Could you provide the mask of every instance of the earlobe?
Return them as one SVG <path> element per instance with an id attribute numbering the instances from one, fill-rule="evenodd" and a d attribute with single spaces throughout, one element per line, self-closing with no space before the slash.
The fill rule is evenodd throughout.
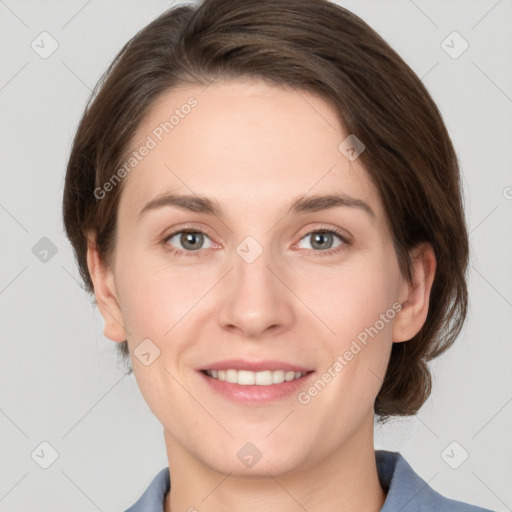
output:
<path id="1" fill-rule="evenodd" d="M 109 339 L 116 342 L 121 342 L 127 340 L 127 334 L 124 325 L 121 309 L 118 301 L 117 294 L 112 271 L 107 266 L 101 258 L 100 254 L 93 235 L 87 236 L 87 262 L 90 276 L 93 282 L 96 301 L 100 312 L 104 320 L 104 335 Z"/>
<path id="2" fill-rule="evenodd" d="M 420 330 L 424 324 L 428 313 L 431 291 L 435 273 L 436 265 L 436 258 L 431 244 L 424 242 L 415 247 L 411 254 L 412 268 L 412 283 L 404 282 L 404 290 L 401 296 L 402 309 L 396 316 L 394 321 L 392 335 L 393 342 L 403 342 L 412 339 Z"/>

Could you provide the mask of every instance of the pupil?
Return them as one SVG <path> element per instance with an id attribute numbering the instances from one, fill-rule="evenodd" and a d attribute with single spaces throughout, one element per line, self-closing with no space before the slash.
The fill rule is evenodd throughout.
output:
<path id="1" fill-rule="evenodd" d="M 321 249 L 325 249 L 325 242 L 327 238 L 328 242 L 332 236 L 332 234 L 323 232 L 318 232 L 313 238 L 313 248 L 318 241 L 320 245 L 319 248 Z M 323 246 L 322 247 L 322 242 L 324 242 Z"/>
<path id="2" fill-rule="evenodd" d="M 181 242 L 183 246 L 184 247 L 193 250 L 197 250 L 200 245 L 202 245 L 195 239 L 199 238 L 199 242 L 201 242 L 202 233 L 184 233 L 181 237 Z M 193 243 L 196 242 L 195 244 Z"/>

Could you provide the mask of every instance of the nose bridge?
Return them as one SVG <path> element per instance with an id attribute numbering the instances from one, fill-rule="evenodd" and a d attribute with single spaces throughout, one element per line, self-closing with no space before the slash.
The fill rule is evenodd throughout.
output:
<path id="1" fill-rule="evenodd" d="M 250 285 L 260 285 L 264 288 L 270 285 L 267 274 L 271 274 L 268 267 L 272 265 L 271 251 L 269 247 L 260 250 L 258 246 L 255 246 L 254 242 L 247 242 L 240 243 L 236 250 L 237 256 L 234 260 L 235 272 L 237 279 Z"/>
<path id="2" fill-rule="evenodd" d="M 292 321 L 293 317 L 290 301 L 286 293 L 286 288 L 280 280 L 274 275 L 276 264 L 272 258 L 272 251 L 270 247 L 264 247 L 253 236 L 248 236 L 238 244 L 232 257 L 233 270 L 230 274 L 231 283 L 228 287 L 221 307 L 220 320 L 224 326 L 235 326 L 249 336 L 255 336 L 272 326 L 288 324 Z"/>
<path id="3" fill-rule="evenodd" d="M 248 298 L 257 301 L 266 297 L 266 301 L 270 300 L 280 293 L 275 278 L 269 268 L 273 268 L 272 257 L 272 251 L 268 239 L 265 247 L 253 236 L 247 236 L 235 249 L 236 254 L 233 259 L 234 268 L 233 277 L 235 281 L 234 289 L 237 294 L 247 294 Z M 238 297 L 239 301 L 245 297 Z"/>

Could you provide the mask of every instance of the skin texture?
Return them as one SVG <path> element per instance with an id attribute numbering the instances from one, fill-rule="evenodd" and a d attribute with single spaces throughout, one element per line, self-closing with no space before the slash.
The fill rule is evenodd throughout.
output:
<path id="1" fill-rule="evenodd" d="M 435 266 L 432 248 L 425 243 L 414 252 L 414 278 L 411 284 L 401 275 L 380 196 L 358 159 L 351 163 L 337 147 L 349 135 L 343 132 L 332 106 L 310 93 L 273 86 L 257 80 L 234 80 L 211 85 L 173 89 L 158 99 L 139 128 L 132 146 L 137 149 L 159 124 L 193 95 L 199 103 L 126 177 L 120 202 L 116 248 L 112 265 L 108 268 L 101 260 L 90 233 L 88 259 L 98 305 L 105 321 L 104 335 L 114 341 L 128 340 L 136 380 L 145 400 L 163 426 L 172 485 L 165 501 L 165 511 L 205 509 L 212 511 L 266 510 L 297 511 L 358 510 L 379 511 L 386 497 L 378 481 L 373 444 L 373 404 L 384 377 L 392 343 L 410 340 L 424 324 Z M 237 404 L 213 392 L 196 370 L 221 359 L 282 360 L 315 370 L 318 379 L 364 328 L 372 326 L 395 303 L 403 304 L 402 310 L 306 405 L 299 404 L 296 394 L 261 406 Z M 366 202 L 375 213 L 375 219 L 357 207 L 340 207 L 312 212 L 285 214 L 292 199 L 300 196 L 341 192 Z M 217 200 L 223 212 L 221 217 L 167 206 L 138 215 L 148 201 L 169 192 L 205 196 Z M 179 255 L 169 252 L 172 247 L 186 251 L 178 235 L 165 242 L 164 238 L 184 227 L 207 231 L 200 249 Z M 160 356 L 147 367 L 132 352 L 147 337 L 160 349 Z M 264 249 L 252 264 L 240 257 L 235 248 L 249 235 Z M 334 235 L 324 251 L 314 247 L 314 232 L 338 227 L 351 244 L 345 244 Z M 236 453 L 251 441 L 263 455 L 250 469 L 240 462 Z"/>

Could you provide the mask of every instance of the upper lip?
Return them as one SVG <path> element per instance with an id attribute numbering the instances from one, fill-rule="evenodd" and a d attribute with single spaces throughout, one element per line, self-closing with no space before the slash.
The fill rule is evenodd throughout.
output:
<path id="1" fill-rule="evenodd" d="M 275 371 L 279 370 L 299 372 L 308 372 L 312 370 L 303 366 L 275 360 L 250 361 L 241 359 L 232 359 L 230 360 L 225 360 L 211 363 L 204 367 L 197 369 L 200 370 L 225 370 L 229 369 L 242 370 L 246 370 L 255 372 L 267 370 Z"/>

